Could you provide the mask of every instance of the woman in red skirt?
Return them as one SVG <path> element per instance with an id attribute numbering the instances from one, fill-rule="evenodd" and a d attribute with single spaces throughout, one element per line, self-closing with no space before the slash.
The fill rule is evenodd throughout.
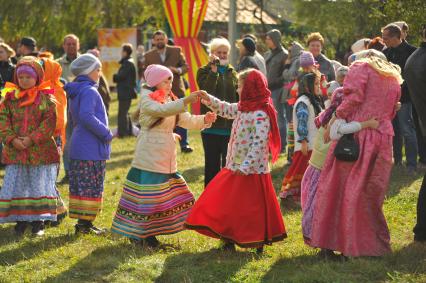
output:
<path id="1" fill-rule="evenodd" d="M 291 196 L 296 202 L 300 201 L 300 193 L 301 183 L 304 174 L 308 166 L 308 163 L 312 152 L 314 140 L 317 133 L 317 129 L 314 122 L 315 117 L 321 112 L 320 89 L 320 83 L 321 75 L 318 71 L 314 70 L 311 72 L 302 74 L 299 80 L 299 94 L 293 110 L 293 120 L 295 132 L 295 143 L 294 154 L 292 159 L 292 163 L 284 178 L 281 191 L 279 196 L 283 199 L 287 198 Z"/>
<path id="2" fill-rule="evenodd" d="M 219 100 L 212 96 L 205 94 L 203 102 L 220 116 L 234 120 L 228 149 L 226 165 L 208 185 L 192 209 L 186 221 L 185 226 L 207 236 L 221 239 L 225 241 L 224 250 L 235 250 L 235 244 L 241 247 L 256 248 L 258 253 L 262 253 L 264 244 L 269 244 L 283 239 L 287 236 L 279 206 L 272 183 L 269 164 L 269 151 L 272 155 L 272 163 L 278 159 L 281 144 L 276 115 L 267 85 L 266 78 L 257 70 L 249 69 L 239 74 L 238 91 L 240 102 L 231 104 Z"/>

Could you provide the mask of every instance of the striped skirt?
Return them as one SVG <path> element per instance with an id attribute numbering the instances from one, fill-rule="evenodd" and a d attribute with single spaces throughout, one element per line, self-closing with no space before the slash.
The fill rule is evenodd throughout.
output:
<path id="1" fill-rule="evenodd" d="M 184 230 L 184 223 L 194 202 L 194 198 L 182 176 L 178 173 L 174 174 L 167 174 L 155 173 L 137 169 L 132 167 L 127 176 L 124 186 L 123 192 L 112 225 L 112 231 L 130 238 L 141 239 L 151 236 L 176 233 Z"/>
<path id="2" fill-rule="evenodd" d="M 106 165 L 106 161 L 75 160 L 71 159 L 70 162 L 69 174 L 70 182 L 69 187 L 70 191 L 69 204 L 69 214 L 70 218 L 81 219 L 83 220 L 94 221 L 102 207 L 105 173 Z"/>
<path id="3" fill-rule="evenodd" d="M 291 197 L 296 201 L 300 201 L 301 185 L 302 180 L 305 172 L 309 164 L 310 157 L 313 151 L 308 151 L 308 153 L 305 157 L 300 150 L 294 153 L 292 163 L 285 176 L 283 180 L 281 191 L 279 195 L 282 200 L 286 198 Z"/>
<path id="4" fill-rule="evenodd" d="M 20 221 L 56 221 L 57 217 L 57 193 L 55 184 L 57 172 L 57 164 L 41 165 L 36 166 L 28 165 L 19 165 L 15 164 L 6 166 L 3 185 L 0 191 L 0 223 L 4 223 Z"/>

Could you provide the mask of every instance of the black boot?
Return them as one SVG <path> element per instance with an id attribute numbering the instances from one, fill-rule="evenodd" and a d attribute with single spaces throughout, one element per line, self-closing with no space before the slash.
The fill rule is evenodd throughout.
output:
<path id="1" fill-rule="evenodd" d="M 78 233 L 85 234 L 91 234 L 100 235 L 105 233 L 106 231 L 103 229 L 95 227 L 92 222 L 87 220 L 83 220 L 79 219 L 77 224 L 75 226 L 75 234 L 80 234 Z"/>
<path id="2" fill-rule="evenodd" d="M 236 251 L 235 244 L 231 242 L 225 242 L 223 246 L 220 248 L 224 251 L 228 251 L 232 252 Z"/>
<path id="3" fill-rule="evenodd" d="M 31 231 L 34 236 L 43 236 L 44 234 L 44 225 L 43 221 L 35 221 L 31 222 L 32 227 L 32 231 Z"/>
<path id="4" fill-rule="evenodd" d="M 28 225 L 28 222 L 24 221 L 17 221 L 15 227 L 14 226 L 15 234 L 18 236 L 23 236 Z"/>
<path id="5" fill-rule="evenodd" d="M 263 254 L 264 248 L 263 246 L 256 248 L 256 254 L 259 254 L 257 255 Z"/>
<path id="6" fill-rule="evenodd" d="M 153 248 L 158 247 L 160 243 L 156 237 L 154 236 L 150 236 L 144 239 L 144 243 L 148 246 Z"/>

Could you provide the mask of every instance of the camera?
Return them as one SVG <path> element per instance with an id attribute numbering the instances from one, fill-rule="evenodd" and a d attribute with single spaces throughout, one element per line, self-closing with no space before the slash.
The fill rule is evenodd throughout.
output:
<path id="1" fill-rule="evenodd" d="M 219 59 L 215 59 L 213 62 L 213 64 L 217 65 L 218 67 L 220 64 L 220 60 Z"/>

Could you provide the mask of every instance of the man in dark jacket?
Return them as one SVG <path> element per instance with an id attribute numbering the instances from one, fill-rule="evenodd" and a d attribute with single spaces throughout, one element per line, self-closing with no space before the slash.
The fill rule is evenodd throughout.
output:
<path id="1" fill-rule="evenodd" d="M 414 173 L 417 168 L 417 161 L 418 147 L 415 126 L 412 113 L 412 105 L 407 85 L 405 81 L 401 86 L 401 97 L 400 101 L 402 105 L 393 122 L 395 134 L 393 143 L 395 164 L 402 164 L 402 146 L 404 140 L 407 163 L 407 168 L 410 173 Z M 389 61 L 400 66 L 403 71 L 408 57 L 417 49 L 401 39 L 401 30 L 396 24 L 390 24 L 382 29 L 382 38 L 387 47 L 384 51 L 384 53 Z"/>
<path id="2" fill-rule="evenodd" d="M 287 57 L 289 52 L 281 45 L 281 33 L 278 29 L 273 29 L 267 33 L 265 42 L 270 50 L 265 54 L 265 58 L 267 73 L 268 86 L 271 91 L 273 102 L 277 112 L 278 118 L 278 124 L 281 137 L 281 144 L 282 146 L 281 151 L 284 152 L 286 145 L 286 118 L 284 112 L 284 105 L 281 101 L 281 97 L 282 93 L 284 80 L 282 75 Z"/>
<path id="3" fill-rule="evenodd" d="M 130 108 L 132 99 L 136 98 L 136 68 L 131 58 L 133 48 L 130 42 L 122 45 L 122 58 L 120 61 L 121 66 L 116 75 L 114 73 L 113 80 L 117 85 L 117 89 L 119 105 L 118 114 L 118 137 L 132 136 L 132 125 L 130 117 L 128 112 Z"/>
<path id="4" fill-rule="evenodd" d="M 426 61 L 426 25 L 424 25 L 422 32 L 423 41 L 420 46 L 408 59 L 405 65 L 403 74 L 414 106 L 417 110 L 419 123 L 423 139 L 426 140 Z M 417 206 L 417 223 L 414 229 L 414 241 L 426 241 L 426 176 L 425 174 L 419 194 Z"/>

